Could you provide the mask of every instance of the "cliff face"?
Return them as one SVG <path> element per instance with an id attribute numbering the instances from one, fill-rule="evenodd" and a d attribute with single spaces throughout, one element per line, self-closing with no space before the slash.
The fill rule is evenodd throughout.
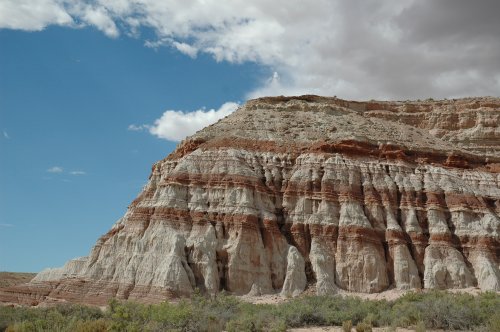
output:
<path id="1" fill-rule="evenodd" d="M 484 98 L 421 102 L 354 102 L 314 96 L 253 99 L 231 115 L 188 138 L 168 157 L 154 165 L 148 183 L 124 216 L 98 241 L 88 256 L 70 261 L 63 267 L 40 272 L 31 283 L 0 291 L 0 301 L 20 302 L 64 300 L 101 304 L 114 297 L 154 302 L 173 296 L 190 295 L 196 287 L 209 294 L 224 290 L 237 294 L 263 294 L 280 292 L 284 295 L 299 295 L 309 284 L 319 294 L 333 294 L 341 290 L 371 293 L 390 289 L 451 288 L 479 287 L 483 290 L 500 291 L 499 253 L 500 249 L 500 99 Z"/>

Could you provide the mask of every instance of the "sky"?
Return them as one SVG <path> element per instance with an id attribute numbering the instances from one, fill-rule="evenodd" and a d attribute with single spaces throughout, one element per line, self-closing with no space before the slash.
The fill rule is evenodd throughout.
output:
<path id="1" fill-rule="evenodd" d="M 317 94 L 357 100 L 382 99 L 396 100 L 500 95 L 500 3 L 496 0 L 313 0 L 309 1 L 287 0 L 225 0 L 0 0 L 0 270 L 37 272 L 47 267 L 61 266 L 69 259 L 88 254 L 95 241 L 119 219 L 147 181 L 152 164 L 168 155 L 182 139 L 233 111 L 248 99 L 266 95 Z"/>

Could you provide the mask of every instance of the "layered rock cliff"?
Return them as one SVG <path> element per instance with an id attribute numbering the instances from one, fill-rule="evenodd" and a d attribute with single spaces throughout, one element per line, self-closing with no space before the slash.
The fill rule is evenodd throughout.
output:
<path id="1" fill-rule="evenodd" d="M 197 288 L 210 294 L 225 290 L 235 294 L 258 294 L 277 293 L 294 296 L 310 287 L 320 294 L 334 294 L 340 290 L 371 293 L 392 289 L 451 288 L 478 287 L 483 290 L 500 291 L 500 98 L 480 98 L 417 102 L 355 102 L 315 96 L 264 98 L 251 100 L 234 113 L 183 141 L 172 154 L 154 165 L 148 183 L 123 217 L 95 245 L 88 256 L 69 261 L 64 267 L 41 272 L 28 284 L 0 291 L 0 301 L 20 302 L 64 300 L 101 304 L 113 297 L 155 302 L 174 296 L 189 295 Z"/>

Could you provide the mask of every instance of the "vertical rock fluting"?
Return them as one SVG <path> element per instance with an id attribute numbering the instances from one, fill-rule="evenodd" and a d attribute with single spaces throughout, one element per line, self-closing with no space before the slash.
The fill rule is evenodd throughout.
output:
<path id="1" fill-rule="evenodd" d="M 500 291 L 499 253 L 500 211 L 500 175 L 496 172 L 498 156 L 493 148 L 487 159 L 476 151 L 477 147 L 498 144 L 495 128 L 490 125 L 483 136 L 475 130 L 475 143 L 462 150 L 431 132 L 437 124 L 431 121 L 433 109 L 418 105 L 381 103 L 377 112 L 373 103 L 364 104 L 308 96 L 288 99 L 263 99 L 252 101 L 229 117 L 199 132 L 184 142 L 167 158 L 155 164 L 148 183 L 123 217 L 96 244 L 88 256 L 70 261 L 64 267 L 43 271 L 29 284 L 0 291 L 0 300 L 12 302 L 63 300 L 100 304 L 113 297 L 155 302 L 174 296 L 187 296 L 197 289 L 212 294 L 225 290 L 233 293 L 258 295 L 281 292 L 283 296 L 297 296 L 308 286 L 314 286 L 318 294 L 333 294 L 340 290 L 371 293 L 392 289 L 449 288 L 479 287 L 484 290 Z M 480 122 L 498 115 L 500 102 L 495 99 L 479 102 Z M 411 126 L 389 121 L 395 112 L 402 112 L 401 119 L 422 119 Z M 466 118 L 461 125 L 473 129 L 473 111 L 466 108 Z M 453 133 L 441 125 L 440 136 L 463 137 L 459 128 Z M 462 100 L 457 105 L 470 105 Z"/>

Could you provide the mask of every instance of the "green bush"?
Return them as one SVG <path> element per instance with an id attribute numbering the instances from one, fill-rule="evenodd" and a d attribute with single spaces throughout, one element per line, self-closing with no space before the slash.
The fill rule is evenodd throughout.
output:
<path id="1" fill-rule="evenodd" d="M 488 322 L 487 325 L 488 331 L 493 332 L 500 332 L 500 314 L 498 314 L 496 315 L 491 317 Z"/>
<path id="2" fill-rule="evenodd" d="M 286 321 L 277 315 L 276 306 L 265 304 L 258 304 L 256 305 L 248 303 L 240 303 L 239 308 L 239 312 L 227 323 L 226 327 L 228 331 L 286 331 L 287 325 Z"/>
<path id="3" fill-rule="evenodd" d="M 484 293 L 475 297 L 468 294 L 456 294 L 440 291 L 433 291 L 425 293 L 410 293 L 396 300 L 392 307 L 391 320 L 399 326 L 405 327 L 415 325 L 421 321 L 427 322 L 427 327 L 437 329 L 452 329 L 469 330 L 477 326 L 485 325 L 491 317 L 500 314 L 500 296 L 493 293 Z"/>
<path id="4" fill-rule="evenodd" d="M 79 332 L 105 332 L 110 330 L 110 322 L 102 318 L 100 318 L 96 320 L 78 320 L 69 325 L 69 329 L 70 331 Z"/>
<path id="5" fill-rule="evenodd" d="M 151 307 L 150 314 L 151 320 L 157 322 L 158 326 L 163 330 L 171 330 L 169 329 L 184 331 L 194 329 L 196 324 L 194 317 L 194 310 L 193 305 L 185 300 L 183 300 L 177 304 L 173 304 L 166 302 L 164 302 L 156 306 Z"/>
<path id="6" fill-rule="evenodd" d="M 197 295 L 193 297 L 191 301 L 193 302 L 196 316 L 200 326 L 198 330 L 201 331 L 222 331 L 225 327 L 226 323 L 238 315 L 242 309 L 241 308 L 242 303 L 234 296 L 229 296 L 224 293 L 221 293 L 214 297 L 208 298 Z"/>
<path id="7" fill-rule="evenodd" d="M 73 331 L 72 324 L 78 321 L 84 321 L 89 322 L 101 319 L 104 315 L 99 308 L 80 305 L 73 305 L 67 304 L 44 308 L 12 307 L 4 306 L 0 307 L 0 331 L 6 330 L 8 326 L 10 331 Z"/>
<path id="8" fill-rule="evenodd" d="M 388 302 L 384 301 L 365 301 L 358 298 L 351 297 L 329 296 L 311 296 L 291 300 L 277 306 L 279 315 L 285 320 L 290 327 L 297 327 L 311 325 L 332 325 L 341 326 L 346 320 L 351 320 L 353 324 L 363 321 L 366 317 L 370 317 L 371 323 L 377 326 L 385 324 L 388 320 L 387 316 L 390 311 L 390 306 Z"/>
<path id="9" fill-rule="evenodd" d="M 393 331 L 397 327 L 412 327 L 424 332 L 425 328 L 449 330 L 453 329 L 500 332 L 500 296 L 495 293 L 484 293 L 477 296 L 433 291 L 429 292 L 410 293 L 394 301 L 370 301 L 352 297 L 330 296 L 308 296 L 292 299 L 276 305 L 252 304 L 240 301 L 238 298 L 221 293 L 213 297 L 203 296 L 197 293 L 189 300 L 185 299 L 175 303 L 166 302 L 155 305 L 148 305 L 125 301 L 111 300 L 105 313 L 98 308 L 72 305 L 62 305 L 46 308 L 0 307 L 0 331 L 75 331 L 79 332 L 102 331 L 202 331 L 208 332 L 225 330 L 230 331 L 284 331 L 288 328 L 297 327 L 330 325 L 341 326 L 344 331 L 350 331 L 355 324 L 357 331 L 369 331 L 374 326 L 390 326 Z"/>

